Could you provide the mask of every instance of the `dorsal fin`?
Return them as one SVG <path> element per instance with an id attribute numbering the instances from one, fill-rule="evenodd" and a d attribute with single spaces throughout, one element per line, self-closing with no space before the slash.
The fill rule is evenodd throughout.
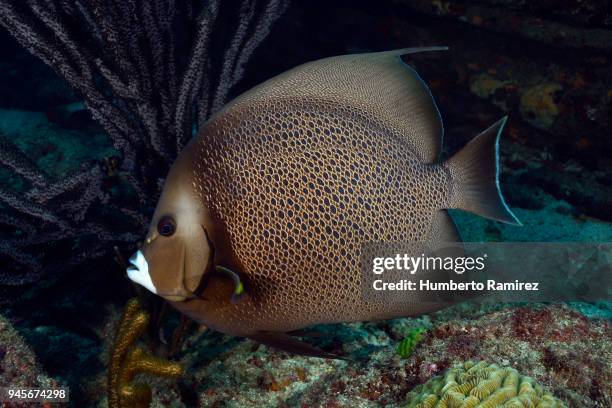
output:
<path id="1" fill-rule="evenodd" d="M 401 55 L 425 51 L 445 50 L 447 47 L 426 47 L 424 48 L 409 48 L 384 52 L 345 55 L 327 58 L 303 64 L 271 79 L 243 94 L 230 103 L 224 110 L 244 104 L 256 103 L 271 98 L 306 98 L 313 101 L 320 100 L 332 101 L 348 106 L 352 106 L 374 116 L 396 130 L 419 157 L 426 163 L 436 161 L 440 152 L 443 132 L 441 118 L 430 91 L 415 71 L 401 60 Z"/>

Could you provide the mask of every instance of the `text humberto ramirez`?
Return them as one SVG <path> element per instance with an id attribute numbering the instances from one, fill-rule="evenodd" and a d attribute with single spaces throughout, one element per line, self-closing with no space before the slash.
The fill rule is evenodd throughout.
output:
<path id="1" fill-rule="evenodd" d="M 376 275 L 382 275 L 385 271 L 398 270 L 408 272 L 411 276 L 420 271 L 452 271 L 459 275 L 467 271 L 482 271 L 485 267 L 486 254 L 480 257 L 438 257 L 422 255 L 416 257 L 405 254 L 397 254 L 393 257 L 374 257 L 372 263 L 372 272 Z M 522 282 L 517 279 L 512 282 L 499 282 L 493 279 L 487 279 L 486 282 L 470 281 L 455 282 L 451 279 L 447 282 L 430 281 L 429 279 L 421 279 L 417 281 L 404 279 L 394 282 L 385 282 L 381 279 L 375 279 L 373 283 L 373 290 L 382 291 L 388 290 L 393 291 L 469 291 L 539 291 L 539 282 Z"/>

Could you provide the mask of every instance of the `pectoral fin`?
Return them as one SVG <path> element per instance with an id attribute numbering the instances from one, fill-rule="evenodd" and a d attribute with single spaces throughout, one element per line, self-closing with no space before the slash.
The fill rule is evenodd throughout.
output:
<path id="1" fill-rule="evenodd" d="M 215 267 L 215 272 L 223 274 L 231 278 L 234 283 L 234 290 L 232 294 L 231 301 L 234 304 L 241 300 L 241 299 L 245 293 L 244 289 L 244 285 L 239 275 L 231 269 L 219 265 Z"/>
<path id="2" fill-rule="evenodd" d="M 289 334 L 280 332 L 261 331 L 247 337 L 255 341 L 277 349 L 300 355 L 324 358 L 347 360 L 347 358 L 321 350 L 309 344 L 300 341 L 290 336 Z"/>
<path id="3" fill-rule="evenodd" d="M 289 334 L 287 335 L 298 337 L 310 337 L 321 338 L 326 336 L 326 334 L 318 331 L 313 330 L 301 329 L 297 329 L 286 333 Z"/>

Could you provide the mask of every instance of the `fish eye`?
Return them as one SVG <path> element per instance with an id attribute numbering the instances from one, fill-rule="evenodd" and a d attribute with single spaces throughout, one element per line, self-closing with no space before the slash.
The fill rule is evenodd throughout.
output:
<path id="1" fill-rule="evenodd" d="M 168 237 L 172 235 L 173 235 L 176 230 L 176 224 L 173 218 L 169 216 L 163 216 L 158 223 L 157 228 L 158 231 L 160 235 Z"/>

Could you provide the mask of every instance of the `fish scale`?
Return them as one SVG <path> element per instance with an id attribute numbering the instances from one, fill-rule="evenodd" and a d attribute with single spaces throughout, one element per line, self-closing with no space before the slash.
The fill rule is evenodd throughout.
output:
<path id="1" fill-rule="evenodd" d="M 498 179 L 498 142 L 505 118 L 485 130 L 447 161 L 439 161 L 443 129 L 441 119 L 431 93 L 418 74 L 401 60 L 401 54 L 442 49 L 434 47 L 334 57 L 304 64 L 259 85 L 232 101 L 202 126 L 197 137 L 185 147 L 170 170 L 144 245 L 128 273 L 132 279 L 168 300 L 176 308 L 201 323 L 225 333 L 248 337 L 285 350 L 311 355 L 335 357 L 294 339 L 288 333 L 313 324 L 370 320 L 415 315 L 441 308 L 447 304 L 431 302 L 420 292 L 379 299 L 364 299 L 362 292 L 363 277 L 360 262 L 364 247 L 370 243 L 425 242 L 435 244 L 461 240 L 446 208 L 460 208 L 501 222 L 518 223 L 500 195 Z"/>
<path id="2" fill-rule="evenodd" d="M 284 99 L 275 103 L 266 102 L 224 113 L 223 120 L 212 120 L 202 131 L 198 145 L 198 160 L 202 163 L 203 173 L 194 173 L 196 184 L 205 186 L 201 196 L 225 224 L 235 253 L 247 281 L 260 302 L 257 315 L 243 311 L 251 305 L 228 307 L 222 318 L 243 326 L 246 320 L 262 322 L 261 330 L 276 330 L 278 324 L 267 316 L 280 310 L 279 322 L 294 329 L 319 322 L 370 320 L 385 314 L 387 305 L 364 304 L 361 294 L 360 248 L 368 242 L 422 241 L 427 239 L 432 216 L 448 201 L 445 187 L 447 175 L 442 168 L 422 163 L 401 140 L 394 129 L 351 107 L 339 107 L 320 101 L 309 104 Z M 294 286 L 286 285 L 285 280 L 292 275 Z M 301 112 L 298 121 L 293 120 L 292 112 Z M 285 205 L 291 199 L 293 206 Z"/>

